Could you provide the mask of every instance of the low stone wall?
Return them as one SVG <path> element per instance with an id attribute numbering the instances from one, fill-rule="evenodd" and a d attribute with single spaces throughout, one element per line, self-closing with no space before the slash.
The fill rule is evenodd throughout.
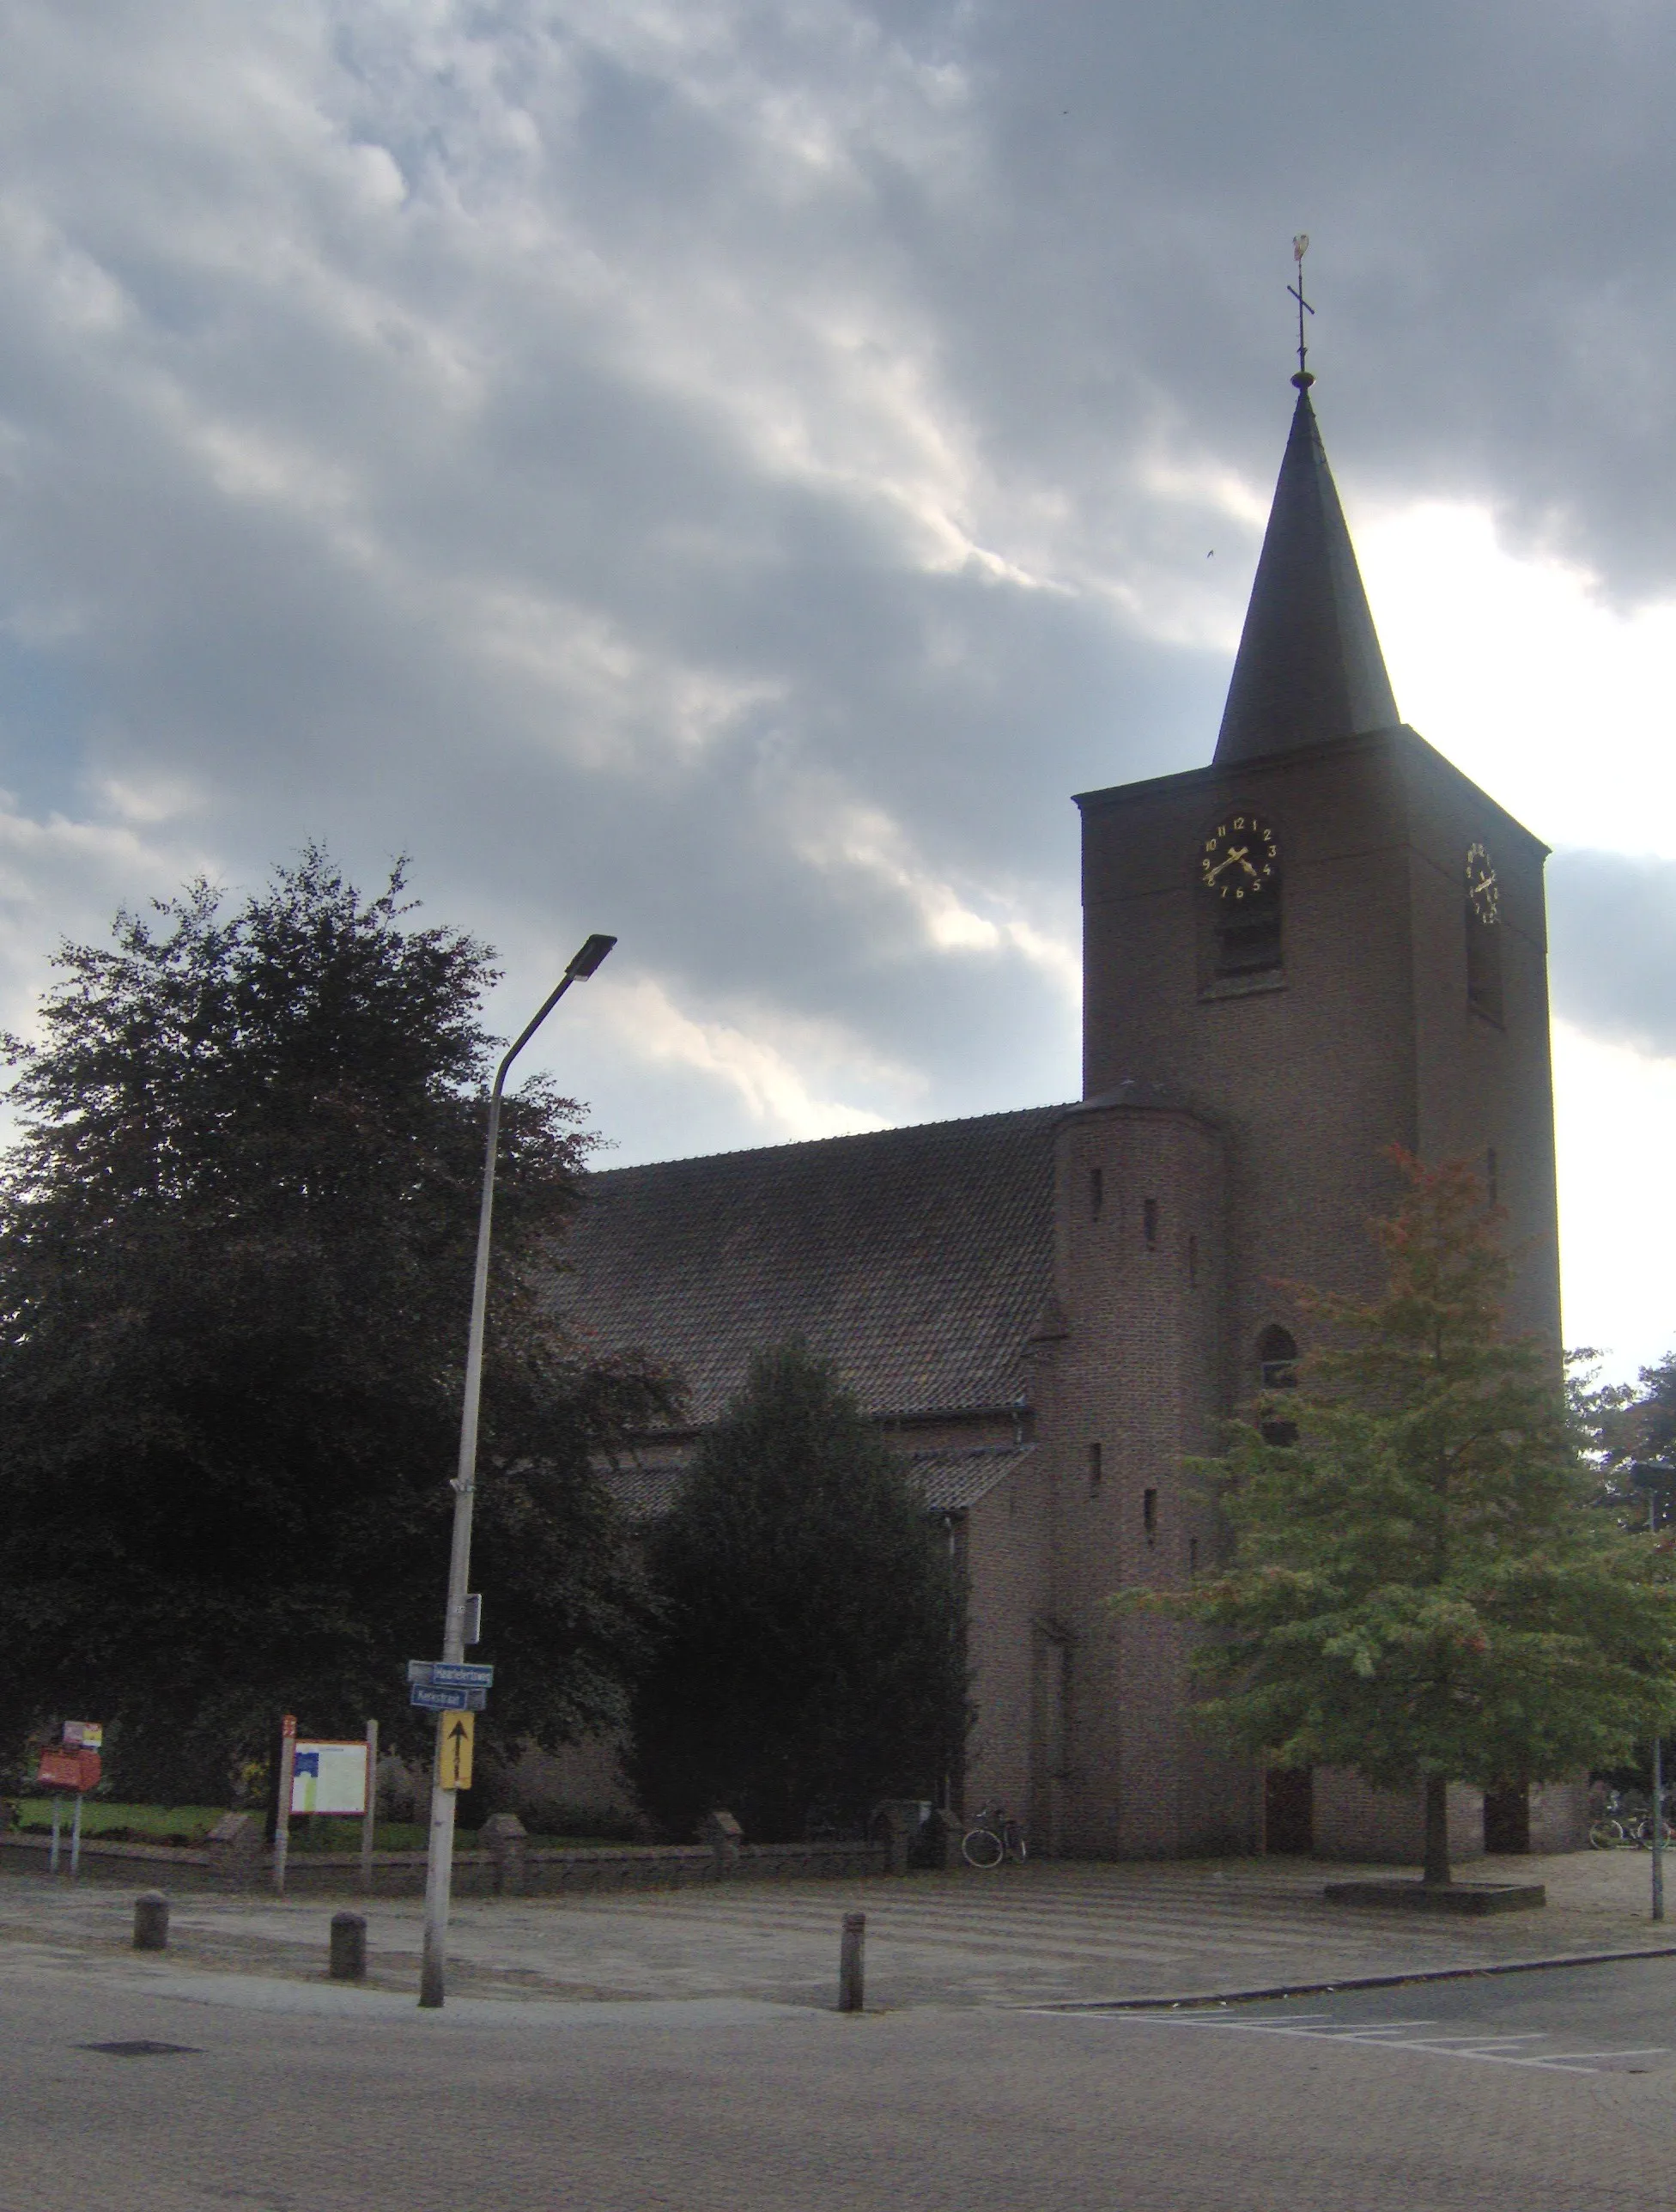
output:
<path id="1" fill-rule="evenodd" d="M 867 1877 L 890 1871 L 889 1847 L 853 1842 L 752 1845 L 731 1838 L 690 1845 L 621 1845 L 547 1849 L 502 1815 L 487 1848 L 455 1851 L 452 1890 L 457 1896 L 550 1895 L 713 1885 L 718 1882 Z M 80 1859 L 82 1879 L 103 1883 L 131 1881 L 178 1891 L 261 1892 L 272 1887 L 272 1851 L 260 1846 L 255 1820 L 236 1814 L 223 1821 L 203 1849 L 82 1841 Z M 294 1850 L 287 1857 L 288 1896 L 361 1891 L 360 1852 Z M 373 1854 L 371 1894 L 398 1897 L 423 1893 L 426 1859 L 422 1851 L 380 1851 Z M 31 1833 L 0 1836 L 0 1871 L 46 1874 L 51 1838 Z M 60 1874 L 68 1874 L 68 1843 L 61 1847 Z"/>

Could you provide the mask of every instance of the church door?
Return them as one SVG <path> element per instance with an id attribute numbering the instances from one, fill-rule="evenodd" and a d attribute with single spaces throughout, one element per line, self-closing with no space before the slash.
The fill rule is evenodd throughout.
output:
<path id="1" fill-rule="evenodd" d="M 1485 1853 L 1521 1855 L 1530 1851 L 1530 1814 L 1528 1789 L 1521 1786 L 1499 1791 L 1485 1791 L 1483 1802 L 1484 1838 Z"/>
<path id="2" fill-rule="evenodd" d="M 1265 1779 L 1265 1850 L 1271 1854 L 1308 1855 L 1313 1850 L 1313 1773 L 1309 1768 L 1285 1769 L 1268 1769 Z"/>

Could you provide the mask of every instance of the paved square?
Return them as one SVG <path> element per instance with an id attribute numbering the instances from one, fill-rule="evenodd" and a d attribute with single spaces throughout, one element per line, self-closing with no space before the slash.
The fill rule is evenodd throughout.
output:
<path id="1" fill-rule="evenodd" d="M 869 1999 L 875 2004 L 1007 2005 L 1284 1987 L 1424 1970 L 1676 1943 L 1676 1922 L 1661 1932 L 1648 1922 L 1644 1856 L 1588 1853 L 1516 1863 L 1549 1887 L 1547 1911 L 1478 1921 L 1326 1905 L 1321 1886 L 1343 1869 L 1292 1861 L 1099 1864 L 1054 1863 L 896 1880 L 767 1884 L 569 1899 L 465 1900 L 452 1917 L 451 1987 L 462 1994 L 590 2001 L 732 1996 L 820 2007 L 833 2002 L 841 1915 L 866 1911 Z M 129 1950 L 132 1891 L 17 1875 L 0 1882 L 0 1954 L 100 1957 L 131 1977 L 219 1971 L 310 1981 L 322 1975 L 333 1899 L 276 1901 L 185 1893 L 174 1900 L 170 1953 L 154 1961 Z M 374 1899 L 367 1907 L 373 1989 L 416 1991 L 421 1926 L 419 1901 Z"/>

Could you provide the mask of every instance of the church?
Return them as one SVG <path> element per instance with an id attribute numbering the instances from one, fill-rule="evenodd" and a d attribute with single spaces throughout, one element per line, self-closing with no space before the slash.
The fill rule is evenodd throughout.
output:
<path id="1" fill-rule="evenodd" d="M 1219 733 L 1208 766 L 1081 794 L 1084 1068 L 1080 1101 L 962 1121 L 599 1172 L 586 1178 L 562 1302 L 592 1348 L 649 1351 L 687 1381 L 687 1426 L 642 1437 L 613 1481 L 631 1511 L 654 1515 L 673 1496 L 695 1437 L 741 1384 L 752 1351 L 796 1333 L 834 1362 L 922 1491 L 965 1577 L 975 1725 L 950 1793 L 958 1810 L 999 1800 L 1025 1818 L 1034 1849 L 1087 1857 L 1292 1849 L 1346 1856 L 1418 1854 L 1419 1799 L 1380 1796 L 1343 1772 L 1271 1773 L 1208 1748 L 1191 1731 L 1184 1632 L 1170 1623 L 1114 1620 L 1104 1601 L 1120 1584 L 1177 1585 L 1218 1556 L 1217 1515 L 1183 1471 L 1262 1385 L 1284 1386 L 1309 1335 L 1289 1284 L 1367 1293 L 1379 1279 L 1366 1224 L 1394 1200 L 1394 1143 L 1431 1161 L 1468 1158 L 1506 1212 L 1518 1273 L 1509 1327 L 1560 1342 L 1542 844 L 1400 719 L 1303 369 Z M 1566 1848 L 1581 1841 L 1581 1790 L 1557 1787 L 1510 1802 L 1453 1792 L 1454 1849 Z"/>

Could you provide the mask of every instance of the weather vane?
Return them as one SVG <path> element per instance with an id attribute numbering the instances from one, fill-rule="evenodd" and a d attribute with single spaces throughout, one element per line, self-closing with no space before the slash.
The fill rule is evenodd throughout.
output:
<path id="1" fill-rule="evenodd" d="M 1293 239 L 1293 253 L 1296 273 L 1296 283 L 1288 287 L 1289 295 L 1296 301 L 1298 310 L 1298 371 L 1291 380 L 1301 390 L 1305 389 L 1315 380 L 1307 368 L 1307 352 L 1305 314 L 1313 315 L 1315 310 L 1304 295 L 1303 279 L 1303 263 L 1309 244 L 1308 234 L 1297 234 Z"/>

